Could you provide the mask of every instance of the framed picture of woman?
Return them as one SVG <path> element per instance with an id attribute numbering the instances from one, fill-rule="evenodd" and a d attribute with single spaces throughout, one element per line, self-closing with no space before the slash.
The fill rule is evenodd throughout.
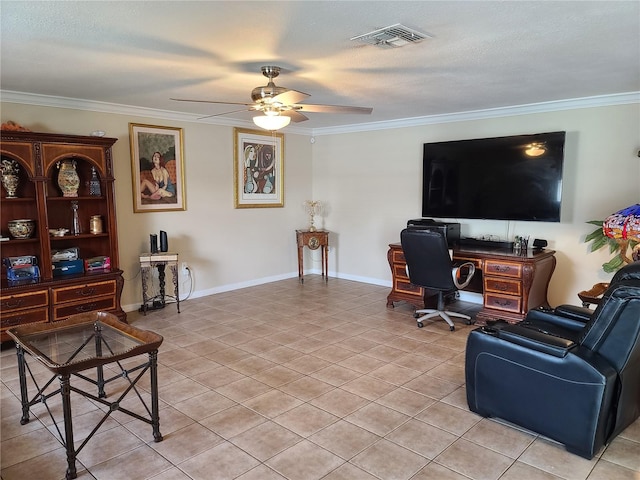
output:
<path id="1" fill-rule="evenodd" d="M 267 132 L 238 128 L 234 128 L 234 194 L 235 208 L 284 207 L 284 171 L 283 167 L 284 137 L 283 133 Z"/>
<path id="2" fill-rule="evenodd" d="M 129 123 L 132 170 L 132 177 L 134 212 L 139 213 L 144 212 L 186 210 L 186 197 L 184 183 L 183 133 L 181 128 L 146 125 Z"/>

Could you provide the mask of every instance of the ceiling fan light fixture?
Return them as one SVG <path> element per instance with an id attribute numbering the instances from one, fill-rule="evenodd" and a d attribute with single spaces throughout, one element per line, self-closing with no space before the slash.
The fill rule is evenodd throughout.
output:
<path id="1" fill-rule="evenodd" d="M 542 155 L 547 152 L 546 151 L 546 147 L 544 143 L 534 143 L 527 145 L 527 147 L 525 150 L 525 154 L 528 156 L 533 157 L 537 157 Z"/>
<path id="2" fill-rule="evenodd" d="M 276 114 L 272 112 L 265 112 L 265 115 L 259 115 L 253 117 L 253 121 L 257 126 L 266 130 L 278 130 L 287 126 L 290 122 L 291 118 L 287 116 L 283 116 Z"/>

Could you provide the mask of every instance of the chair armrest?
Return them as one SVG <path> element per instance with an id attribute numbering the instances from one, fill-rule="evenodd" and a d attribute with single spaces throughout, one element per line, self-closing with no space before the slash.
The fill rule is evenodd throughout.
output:
<path id="1" fill-rule="evenodd" d="M 590 320 L 590 315 L 594 313 L 586 308 L 567 305 L 562 305 L 554 309 L 549 309 L 541 308 L 530 310 L 524 320 L 528 323 L 533 323 L 540 321 L 555 325 L 573 331 L 578 331 L 583 329 L 586 323 Z M 587 314 L 584 313 L 586 309 Z"/>
<path id="2" fill-rule="evenodd" d="M 456 288 L 461 289 L 465 288 L 469 284 L 475 273 L 475 265 L 471 262 L 465 262 L 460 264 L 456 264 L 452 270 L 452 277 Z M 461 280 L 463 273 L 466 269 L 466 277 L 464 277 L 464 280 Z"/>
<path id="3" fill-rule="evenodd" d="M 543 329 L 528 325 L 509 325 L 497 330 L 497 336 L 501 339 L 534 350 L 560 358 L 565 357 L 570 350 L 577 345 L 571 340 L 553 335 Z"/>

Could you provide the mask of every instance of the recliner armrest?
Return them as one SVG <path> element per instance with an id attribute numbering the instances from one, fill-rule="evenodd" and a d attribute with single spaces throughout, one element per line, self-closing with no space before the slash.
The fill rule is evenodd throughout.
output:
<path id="1" fill-rule="evenodd" d="M 552 335 L 541 329 L 525 325 L 509 325 L 496 330 L 498 338 L 502 339 L 521 346 L 560 358 L 565 357 L 570 350 L 576 346 L 572 340 Z"/>
<path id="2" fill-rule="evenodd" d="M 583 329 L 586 323 L 590 320 L 590 315 L 594 312 L 586 309 L 591 314 L 586 315 L 583 311 L 583 307 L 576 307 L 569 305 L 562 305 L 554 309 L 547 309 L 541 308 L 530 310 L 524 320 L 529 323 L 534 323 L 537 321 L 541 321 L 552 324 L 574 331 L 578 331 Z"/>
<path id="3" fill-rule="evenodd" d="M 555 308 L 556 313 L 564 317 L 581 322 L 585 324 L 589 321 L 594 312 L 588 308 L 574 305 L 561 305 Z"/>

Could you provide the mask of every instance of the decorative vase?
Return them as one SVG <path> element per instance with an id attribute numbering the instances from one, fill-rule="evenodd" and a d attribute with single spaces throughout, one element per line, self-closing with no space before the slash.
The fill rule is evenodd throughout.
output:
<path id="1" fill-rule="evenodd" d="M 62 191 L 63 197 L 78 197 L 78 191 L 80 184 L 80 180 L 76 170 L 76 162 L 73 160 L 64 160 L 57 163 L 59 170 L 58 181 L 58 185 Z"/>
<path id="2" fill-rule="evenodd" d="M 18 174 L 19 170 L 17 162 L 7 159 L 3 159 L 1 165 L 0 164 L 2 174 L 1 178 L 2 184 L 5 189 L 7 194 L 5 198 L 17 198 L 16 194 L 19 182 L 19 178 Z"/>
<path id="3" fill-rule="evenodd" d="M 19 182 L 19 178 L 18 175 L 12 174 L 2 174 L 2 184 L 5 189 L 7 194 L 5 198 L 17 198 L 16 194 Z"/>

